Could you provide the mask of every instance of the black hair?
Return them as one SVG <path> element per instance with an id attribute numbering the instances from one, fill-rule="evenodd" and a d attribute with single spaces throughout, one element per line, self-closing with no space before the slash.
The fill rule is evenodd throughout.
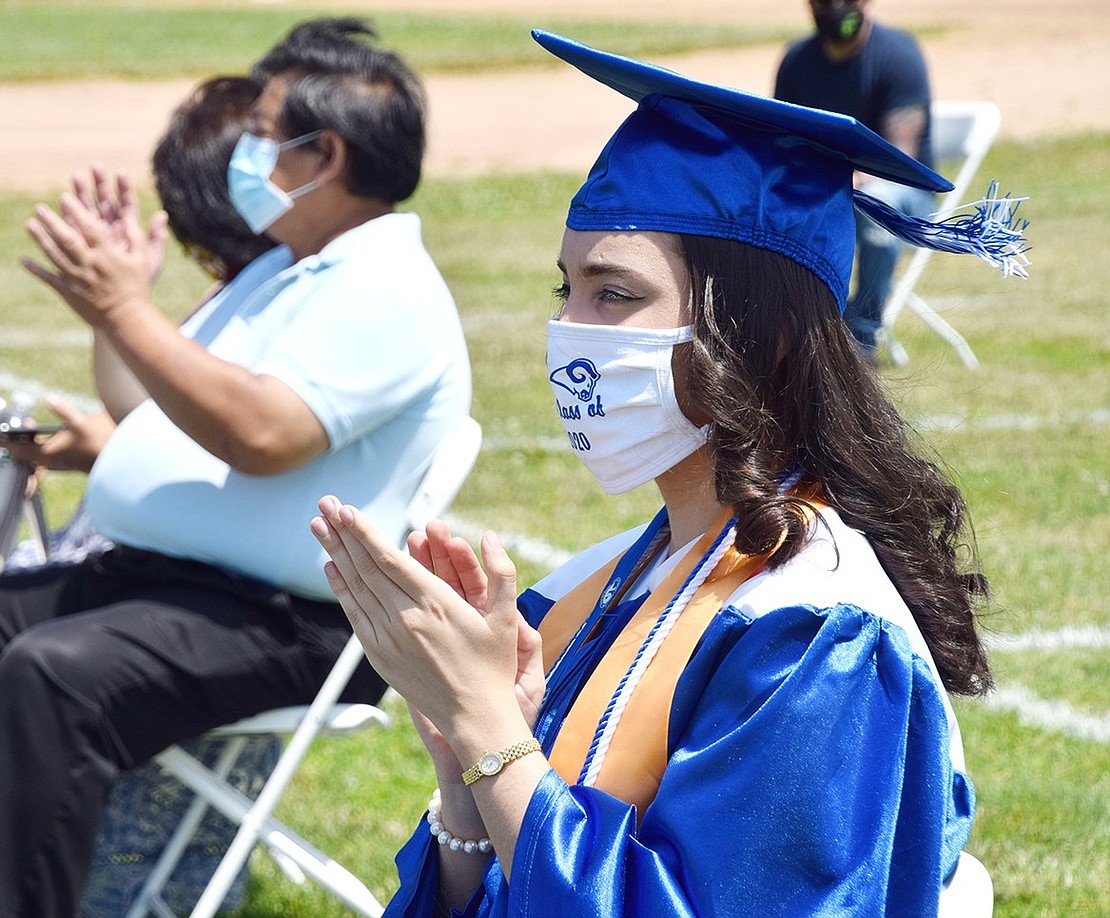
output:
<path id="1" fill-rule="evenodd" d="M 779 566 L 802 549 L 808 530 L 805 498 L 777 493 L 781 477 L 796 470 L 802 473 L 800 494 L 811 486 L 850 526 L 864 533 L 918 623 L 946 688 L 960 694 L 984 694 L 993 684 L 986 653 L 975 628 L 976 605 L 989 595 L 988 581 L 975 566 L 974 542 L 963 497 L 936 464 L 916 454 L 909 444 L 906 424 L 880 387 L 878 378 L 852 341 L 829 288 L 808 270 L 780 253 L 724 239 L 679 235 L 690 275 L 694 305 L 694 337 L 686 368 L 690 393 L 709 420 L 717 498 L 736 512 L 738 551 L 772 555 L 769 566 Z"/>
<path id="2" fill-rule="evenodd" d="M 261 85 L 278 76 L 291 81 L 277 124 L 288 139 L 327 128 L 338 133 L 346 143 L 350 155 L 345 187 L 352 193 L 396 203 L 410 197 L 419 183 L 425 144 L 425 94 L 418 77 L 397 54 L 372 46 L 378 35 L 369 23 L 359 18 L 323 18 L 302 23 L 252 67 L 252 75 Z"/>
<path id="3" fill-rule="evenodd" d="M 257 85 L 247 77 L 218 76 L 202 82 L 174 112 L 167 129 L 156 145 L 152 158 L 155 186 L 168 216 L 169 227 L 180 242 L 203 261 L 206 253 L 214 259 L 214 271 L 223 281 L 232 277 L 256 257 L 274 246 L 270 238 L 253 234 L 231 203 L 227 183 L 228 164 L 236 142 L 249 123 L 253 105 L 259 93 Z"/>

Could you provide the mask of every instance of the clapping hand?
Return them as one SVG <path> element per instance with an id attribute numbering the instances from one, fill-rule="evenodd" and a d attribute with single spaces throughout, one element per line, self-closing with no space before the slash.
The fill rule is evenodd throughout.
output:
<path id="1" fill-rule="evenodd" d="M 123 243 L 124 216 L 128 214 L 139 214 L 138 199 L 130 180 L 124 172 L 117 172 L 115 176 L 115 187 L 114 192 L 107 171 L 101 163 L 92 164 L 88 176 L 76 172 L 72 178 L 73 193 L 89 211 L 97 213 L 104 224 L 114 230 L 119 236 L 118 241 Z M 154 285 L 162 271 L 168 239 L 168 214 L 163 210 L 159 210 L 152 216 L 147 230 L 146 243 L 148 278 L 149 286 Z"/>
<path id="2" fill-rule="evenodd" d="M 93 168 L 91 185 L 78 176 L 74 180 L 74 191 L 63 194 L 55 211 L 43 204 L 37 205 L 26 229 L 52 267 L 45 267 L 28 258 L 21 260 L 25 268 L 57 292 L 83 320 L 95 328 L 124 321 L 129 310 L 149 303 L 149 279 L 160 270 L 166 237 L 164 213 L 152 220 L 149 234 L 142 230 L 136 192 L 123 174 L 117 174 L 115 194 L 111 193 L 106 175 L 98 168 Z"/>
<path id="3" fill-rule="evenodd" d="M 377 672 L 419 712 L 417 722 L 441 773 L 459 775 L 458 761 L 445 761 L 452 731 L 499 714 L 509 704 L 532 725 L 544 692 L 539 635 L 525 623 L 515 605 L 515 568 L 493 533 L 486 533 L 481 546 L 484 571 L 466 541 L 451 538 L 445 524 L 434 523 L 410 540 L 411 557 L 390 544 L 358 510 L 328 496 L 319 503 L 321 515 L 312 521 L 312 530 L 332 559 L 325 568 L 330 584 Z"/>

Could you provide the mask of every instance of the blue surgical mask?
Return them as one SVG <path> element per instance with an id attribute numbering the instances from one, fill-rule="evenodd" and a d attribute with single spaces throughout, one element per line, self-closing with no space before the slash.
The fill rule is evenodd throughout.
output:
<path id="1" fill-rule="evenodd" d="M 318 130 L 282 143 L 246 132 L 242 134 L 232 154 L 228 169 L 228 187 L 231 200 L 236 210 L 254 233 L 261 234 L 293 206 L 294 199 L 314 189 L 317 182 L 312 181 L 287 193 L 272 182 L 271 177 L 279 155 L 282 150 L 308 143 L 320 136 L 322 131 Z"/>

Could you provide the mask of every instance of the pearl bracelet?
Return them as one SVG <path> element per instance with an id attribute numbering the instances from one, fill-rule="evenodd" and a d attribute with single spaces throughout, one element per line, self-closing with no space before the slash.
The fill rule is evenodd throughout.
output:
<path id="1" fill-rule="evenodd" d="M 456 837 L 445 829 L 440 818 L 441 808 L 440 790 L 436 788 L 428 805 L 427 820 L 431 834 L 435 837 L 439 845 L 448 847 L 452 851 L 468 854 L 480 853 L 485 854 L 492 851 L 492 844 L 489 838 L 484 837 L 476 840 L 469 840 Z"/>

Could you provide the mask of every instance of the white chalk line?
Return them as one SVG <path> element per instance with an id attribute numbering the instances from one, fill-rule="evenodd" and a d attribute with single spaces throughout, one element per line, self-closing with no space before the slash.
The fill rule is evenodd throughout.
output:
<path id="1" fill-rule="evenodd" d="M 1064 701 L 1044 699 L 1019 683 L 1006 683 L 998 686 L 985 700 L 986 705 L 991 709 L 1016 712 L 1021 725 L 1046 731 L 1058 732 L 1081 740 L 1110 745 L 1110 715 L 1098 715 L 1081 711 Z"/>
<path id="2" fill-rule="evenodd" d="M 529 562 L 548 572 L 555 569 L 573 558 L 573 553 L 555 547 L 543 541 L 510 531 L 497 530 L 497 535 L 503 546 L 510 555 Z M 482 527 L 477 524 L 447 513 L 445 520 L 454 533 L 474 543 L 478 542 L 488 527 Z"/>
<path id="3" fill-rule="evenodd" d="M 1110 744 L 1110 715 L 1100 715 L 1080 710 L 1065 701 L 1046 699 L 1019 683 L 1003 683 L 985 698 L 986 705 L 995 710 L 1016 712 L 1021 725 L 1042 730 L 1058 732 L 1081 740 Z M 985 644 L 991 652 L 1010 652 L 1031 651 L 1046 652 L 1082 649 L 1110 649 L 1110 626 L 1089 625 L 1085 626 L 1069 626 L 1049 631 L 1038 629 L 1018 634 L 985 636 Z"/>
<path id="4" fill-rule="evenodd" d="M 995 432 L 1015 431 L 1026 432 L 1076 425 L 1098 427 L 1110 425 L 1110 409 L 1093 409 L 1046 416 L 1016 413 L 1002 413 L 995 415 L 972 417 L 955 414 L 936 414 L 923 416 L 909 422 L 914 429 L 925 432 L 970 433 L 986 431 Z M 485 437 L 482 447 L 483 451 L 539 450 L 544 451 L 561 451 L 567 448 L 566 438 L 556 436 L 532 437 L 495 435 Z"/>
<path id="5" fill-rule="evenodd" d="M 28 350 L 77 350 L 88 352 L 93 345 L 93 331 L 87 327 L 55 331 L 45 335 L 38 329 L 20 327 L 0 326 L 0 348 L 23 351 Z"/>
<path id="6" fill-rule="evenodd" d="M 987 431 L 1034 431 L 1046 428 L 1077 425 L 1104 426 L 1110 423 L 1110 408 L 1098 408 L 1089 410 L 1046 415 L 1022 413 L 1002 413 L 977 417 L 970 417 L 958 414 L 930 414 L 910 421 L 911 426 L 922 431 L 940 431 L 952 433 Z M 565 437 L 556 436 L 508 436 L 495 434 L 484 437 L 482 451 L 502 451 L 523 450 L 555 452 L 567 449 Z M 38 381 L 0 372 L 0 389 L 23 390 L 39 398 L 49 392 L 69 401 L 82 410 L 90 410 L 99 406 L 99 402 L 83 394 L 60 391 L 54 387 L 47 387 Z"/>
<path id="7" fill-rule="evenodd" d="M 27 379 L 0 370 L 0 389 L 9 392 L 23 391 L 40 401 L 48 394 L 55 395 L 71 404 L 79 410 L 85 412 L 100 410 L 101 404 L 99 400 L 83 394 L 61 391 L 56 387 L 46 386 L 37 380 Z"/>
<path id="8" fill-rule="evenodd" d="M 1110 409 L 1093 409 L 1085 411 L 1076 411 L 1044 416 L 1016 413 L 1004 413 L 979 417 L 968 417 L 956 414 L 937 414 L 924 416 L 911 423 L 918 430 L 951 432 L 956 433 L 986 431 L 1034 431 L 1046 428 L 1077 425 L 1102 426 L 1110 423 Z"/>
<path id="9" fill-rule="evenodd" d="M 989 651 L 1054 651 L 1076 649 L 1101 649 L 1110 648 L 1110 626 L 1086 625 L 1088 626 L 1069 626 L 1049 631 L 1037 629 L 1017 634 L 989 634 L 983 640 Z"/>

